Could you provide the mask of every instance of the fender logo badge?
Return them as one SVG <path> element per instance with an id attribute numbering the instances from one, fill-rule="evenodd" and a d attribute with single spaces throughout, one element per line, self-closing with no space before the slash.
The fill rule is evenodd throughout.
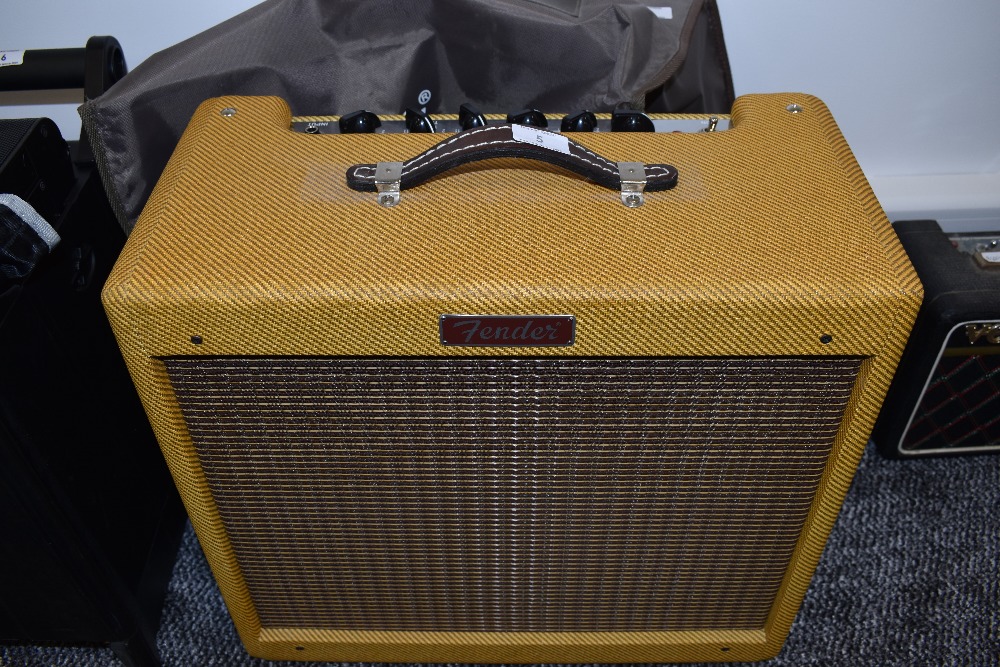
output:
<path id="1" fill-rule="evenodd" d="M 446 314 L 439 317 L 441 343 L 450 346 L 492 346 L 496 347 L 561 346 L 572 346 L 575 341 L 575 317 L 570 315 L 543 315 L 521 316 L 491 315 L 466 315 Z"/>

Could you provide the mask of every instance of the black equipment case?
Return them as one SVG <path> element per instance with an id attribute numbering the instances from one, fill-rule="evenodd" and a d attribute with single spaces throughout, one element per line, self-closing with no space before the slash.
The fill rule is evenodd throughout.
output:
<path id="1" fill-rule="evenodd" d="M 1000 233 L 945 234 L 935 221 L 901 221 L 893 225 L 925 288 L 924 301 L 872 436 L 880 452 L 893 458 L 1000 452 L 1000 251 Z"/>
<path id="2" fill-rule="evenodd" d="M 0 590 L 0 644 L 96 644 L 108 646 L 129 666 L 159 665 L 155 636 L 186 517 L 101 306 L 100 291 L 125 241 L 85 145 L 65 141 L 51 119 L 0 119 L 0 202 L 0 287 Z M 38 81 L 99 91 L 125 67 L 117 39 L 92 37 L 86 49 L 26 51 L 24 66 L 0 69 L 0 89 L 37 88 Z M 43 221 L 58 240 L 51 249 L 29 240 L 22 213 Z"/>

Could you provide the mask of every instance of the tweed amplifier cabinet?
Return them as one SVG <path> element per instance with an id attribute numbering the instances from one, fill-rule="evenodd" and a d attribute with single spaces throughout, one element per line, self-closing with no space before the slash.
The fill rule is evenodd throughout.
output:
<path id="1" fill-rule="evenodd" d="M 551 132 L 481 116 L 462 132 L 441 131 L 455 118 L 417 119 L 438 132 L 348 132 L 360 116 L 295 118 L 280 98 L 209 99 L 194 115 L 104 290 L 105 308 L 241 638 L 251 654 L 271 659 L 456 662 L 646 662 L 763 659 L 781 648 L 859 460 L 921 301 L 921 285 L 833 119 L 820 100 L 799 93 L 742 97 L 727 118 L 652 118 L 650 126 L 673 120 L 716 131 L 617 132 L 599 114 L 591 132 Z M 407 118 L 373 118 L 366 128 L 385 130 Z"/>

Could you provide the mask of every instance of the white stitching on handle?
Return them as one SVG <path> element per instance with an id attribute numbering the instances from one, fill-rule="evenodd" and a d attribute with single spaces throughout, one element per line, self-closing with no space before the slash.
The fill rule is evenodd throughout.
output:
<path id="1" fill-rule="evenodd" d="M 404 164 L 401 177 L 411 173 L 414 163 L 420 161 L 421 166 L 455 154 L 492 145 L 514 145 L 522 143 L 512 138 L 488 141 L 482 141 L 473 143 L 428 159 L 426 159 L 434 153 L 448 146 L 457 141 L 479 133 L 511 129 L 506 125 L 481 127 L 464 133 L 440 143 Z M 601 162 L 595 162 L 584 158 L 578 155 L 573 155 L 576 159 L 600 169 L 609 174 L 617 175 L 617 170 L 611 167 L 612 162 L 574 141 L 572 145 L 576 146 L 586 154 Z M 354 168 L 354 178 L 361 180 L 373 180 L 375 176 L 375 165 L 359 165 Z M 673 176 L 671 171 L 663 166 L 655 165 L 645 165 L 646 169 L 652 172 L 647 175 L 652 178 Z"/>
<path id="2" fill-rule="evenodd" d="M 443 148 L 459 140 L 484 132 L 504 129 L 507 126 L 488 126 L 464 132 L 456 135 L 450 139 L 442 142 L 429 149 L 419 156 L 408 162 L 421 158 L 426 157 Z"/>
<path id="3" fill-rule="evenodd" d="M 671 177 L 673 174 L 672 170 L 662 165 L 650 164 L 645 165 L 646 169 L 655 172 L 661 172 L 660 175 L 664 177 Z M 650 177 L 655 177 L 657 174 L 649 174 Z"/>
<path id="4" fill-rule="evenodd" d="M 356 165 L 353 169 L 352 175 L 354 179 L 365 181 L 374 180 L 376 169 L 375 165 Z M 673 178 L 673 171 L 661 165 L 646 164 L 645 168 L 649 171 L 648 178 Z M 476 145 L 478 146 L 513 143 L 509 140 L 501 140 L 490 142 L 483 142 Z M 614 173 L 600 165 L 595 165 L 610 173 Z M 577 158 L 590 164 L 595 164 L 591 162 L 577 156 Z M 449 154 L 445 154 L 433 159 L 436 160 Z M 367 173 L 362 175 L 362 171 Z"/>
<path id="5" fill-rule="evenodd" d="M 503 126 L 487 126 L 456 135 L 449 140 L 443 141 L 414 158 L 408 161 L 404 165 L 404 173 L 406 166 L 417 160 L 421 159 L 453 143 L 461 138 L 466 137 L 486 131 L 491 131 L 505 128 Z M 374 179 L 375 175 L 375 169 L 374 165 L 359 165 L 354 172 L 355 177 L 363 180 Z M 362 175 L 358 173 L 362 169 L 372 173 L 369 175 Z M 488 145 L 487 144 L 475 144 L 473 145 Z"/>
<path id="6" fill-rule="evenodd" d="M 471 150 L 490 145 L 519 145 L 523 143 L 512 139 L 503 139 L 485 142 L 479 142 L 444 153 L 428 160 L 422 161 L 420 166 L 428 165 L 435 161 L 464 151 Z M 606 166 L 586 159 L 577 155 L 572 156 L 578 160 L 589 164 L 610 174 L 617 174 L 617 171 Z M 404 164 L 402 175 L 406 175 L 413 170 L 408 168 L 415 161 L 424 157 L 422 156 Z"/>
<path id="7" fill-rule="evenodd" d="M 409 173 L 413 164 L 419 160 L 423 164 L 428 164 L 447 156 L 489 145 L 508 144 L 522 144 L 513 138 L 493 141 L 486 141 L 473 143 L 435 157 L 428 160 L 427 157 L 437 150 L 448 146 L 460 137 L 456 136 L 455 138 L 437 145 L 423 154 L 405 163 L 403 167 L 403 174 Z M 603 162 L 605 164 L 597 164 L 577 156 L 572 156 L 601 169 L 611 174 L 617 173 L 611 166 L 611 162 L 599 156 L 576 143 L 571 142 L 575 145 L 580 147 L 585 152 Z M 468 137 L 475 133 L 492 130 L 513 130 L 507 125 L 486 127 L 466 133 L 463 137 Z"/>

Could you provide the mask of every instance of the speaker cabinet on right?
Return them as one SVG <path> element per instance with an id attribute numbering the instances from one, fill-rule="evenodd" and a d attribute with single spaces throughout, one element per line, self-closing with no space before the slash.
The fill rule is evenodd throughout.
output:
<path id="1" fill-rule="evenodd" d="M 872 437 L 882 454 L 896 458 L 1000 452 L 1000 232 L 945 234 L 936 221 L 900 221 L 893 225 L 925 288 L 925 298 Z"/>

